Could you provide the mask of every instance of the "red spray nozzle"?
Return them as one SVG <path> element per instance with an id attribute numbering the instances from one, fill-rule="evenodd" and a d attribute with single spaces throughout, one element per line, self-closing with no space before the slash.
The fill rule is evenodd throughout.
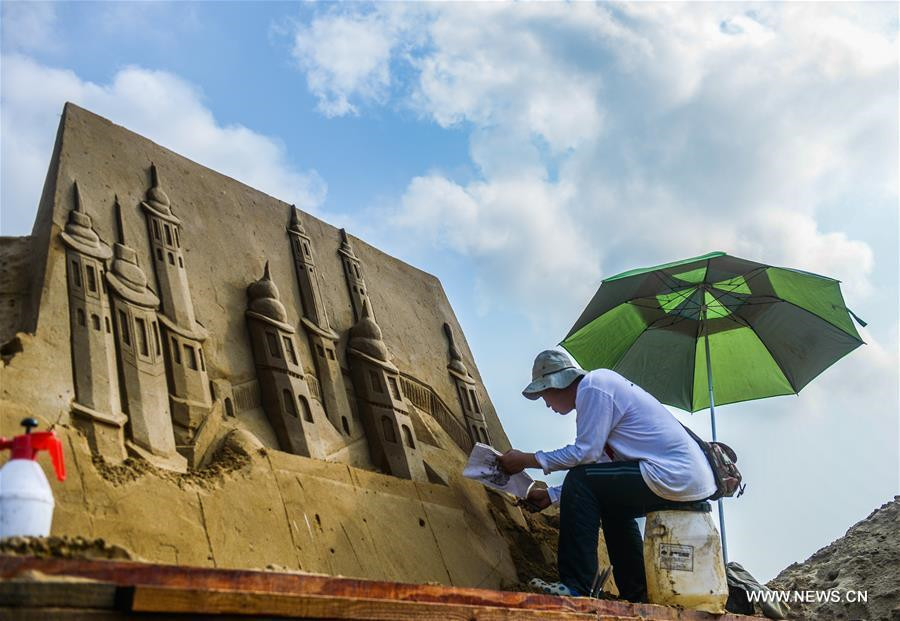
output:
<path id="1" fill-rule="evenodd" d="M 12 449 L 11 459 L 23 459 L 36 460 L 37 451 L 46 450 L 50 455 L 52 464 L 58 480 L 65 481 L 66 474 L 61 440 L 52 431 L 31 433 L 31 429 L 37 424 L 33 419 L 24 419 L 23 424 L 26 428 L 25 434 L 9 439 L 0 437 L 0 450 L 7 449 Z"/>

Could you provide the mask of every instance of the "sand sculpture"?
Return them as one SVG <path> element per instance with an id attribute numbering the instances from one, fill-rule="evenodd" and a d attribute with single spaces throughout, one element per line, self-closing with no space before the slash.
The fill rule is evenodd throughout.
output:
<path id="1" fill-rule="evenodd" d="M 530 549 L 532 566 L 553 567 L 553 543 L 536 537 L 535 523 L 510 502 L 461 477 L 462 466 L 474 442 L 487 442 L 504 451 L 509 445 L 439 281 L 296 208 L 192 162 L 72 104 L 66 104 L 32 236 L 0 242 L 0 392 L 0 433 L 13 436 L 23 415 L 35 416 L 65 436 L 70 477 L 55 488 L 57 507 L 53 534 L 102 538 L 150 561 L 233 567 L 280 567 L 354 576 L 496 588 L 519 580 L 513 558 Z"/>

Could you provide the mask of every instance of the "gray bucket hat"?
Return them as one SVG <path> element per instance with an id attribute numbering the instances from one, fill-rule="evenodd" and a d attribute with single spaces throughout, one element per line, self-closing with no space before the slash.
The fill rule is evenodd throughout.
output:
<path id="1" fill-rule="evenodd" d="M 563 389 L 567 387 L 580 377 L 586 375 L 586 371 L 574 365 L 570 358 L 564 352 L 557 350 L 546 350 L 539 353 L 534 362 L 532 373 L 532 381 L 522 392 L 523 396 L 531 400 L 539 399 L 541 392 L 549 388 Z"/>

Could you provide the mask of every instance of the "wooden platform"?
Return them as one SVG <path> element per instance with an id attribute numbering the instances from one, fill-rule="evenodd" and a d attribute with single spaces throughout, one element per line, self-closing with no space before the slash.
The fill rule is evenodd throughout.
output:
<path id="1" fill-rule="evenodd" d="M 0 556 L 0 619 L 29 620 L 208 619 L 286 618 L 332 620 L 497 621 L 501 620 L 618 621 L 650 620 L 689 621 L 712 619 L 735 621 L 752 618 L 739 615 L 716 615 L 651 605 L 635 605 L 617 601 L 558 597 L 539 594 L 361 580 L 339 577 L 255 571 L 199 568 L 127 562 L 53 559 Z"/>

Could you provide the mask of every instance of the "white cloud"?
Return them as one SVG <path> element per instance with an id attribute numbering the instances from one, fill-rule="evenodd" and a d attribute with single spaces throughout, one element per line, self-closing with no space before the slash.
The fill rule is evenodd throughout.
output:
<path id="1" fill-rule="evenodd" d="M 566 205 L 572 190 L 524 177 L 509 177 L 489 183 L 478 182 L 462 187 L 437 174 L 412 180 L 390 224 L 412 232 L 415 239 L 446 247 L 475 259 L 479 266 L 478 280 L 489 284 L 490 296 L 485 302 L 497 304 L 505 301 L 524 302 L 529 309 L 553 309 L 550 300 L 587 299 L 599 276 L 598 252 L 578 235 L 578 223 L 571 218 Z M 564 317 L 575 310 L 557 304 L 553 310 Z"/>
<path id="2" fill-rule="evenodd" d="M 357 113 L 357 107 L 349 102 L 352 97 L 367 102 L 384 103 L 390 90 L 390 61 L 393 52 L 409 34 L 405 29 L 407 21 L 405 16 L 406 10 L 402 5 L 394 5 L 377 12 L 365 14 L 331 14 L 314 20 L 307 26 L 301 24 L 294 36 L 293 56 L 306 73 L 309 89 L 319 98 L 319 110 L 330 117 Z"/>
<path id="3" fill-rule="evenodd" d="M 47 2 L 6 1 L 0 4 L 0 26 L 2 26 L 2 37 L 4 49 L 23 51 L 30 51 L 34 50 L 53 51 L 62 48 L 59 38 L 55 36 L 55 27 L 57 20 L 56 10 L 54 4 Z"/>
<path id="4" fill-rule="evenodd" d="M 411 107 L 442 126 L 465 124 L 470 130 L 471 157 L 482 179 L 462 184 L 437 172 L 412 180 L 393 221 L 459 253 L 479 259 L 480 279 L 505 285 L 486 289 L 504 297 L 514 290 L 528 311 L 541 315 L 551 304 L 533 306 L 527 287 L 515 284 L 523 272 L 540 279 L 563 268 L 566 282 L 596 281 L 601 264 L 625 268 L 718 248 L 843 277 L 851 293 L 862 295 L 871 290 L 872 251 L 864 240 L 854 240 L 839 231 L 823 231 L 816 220 L 817 207 L 856 192 L 861 177 L 881 199 L 897 195 L 896 34 L 885 26 L 893 14 L 881 8 L 835 9 L 818 5 L 593 5 L 576 3 L 540 5 L 431 5 L 414 12 L 388 5 L 323 13 L 299 31 L 297 49 L 311 86 L 329 114 L 358 113 L 360 105 L 392 104 Z M 583 287 L 559 287 L 566 300 L 583 299 Z"/>
<path id="5" fill-rule="evenodd" d="M 240 125 L 221 125 L 205 105 L 198 89 L 174 74 L 134 67 L 119 70 L 108 85 L 83 80 L 72 71 L 45 66 L 25 56 L 7 55 L 2 58 L 4 79 L 2 95 L 2 170 L 3 234 L 24 234 L 29 231 L 53 144 L 58 118 L 66 101 L 71 101 L 204 165 L 308 210 L 317 208 L 324 199 L 326 188 L 324 182 L 315 171 L 298 171 L 289 163 L 284 146 L 277 140 Z"/>

